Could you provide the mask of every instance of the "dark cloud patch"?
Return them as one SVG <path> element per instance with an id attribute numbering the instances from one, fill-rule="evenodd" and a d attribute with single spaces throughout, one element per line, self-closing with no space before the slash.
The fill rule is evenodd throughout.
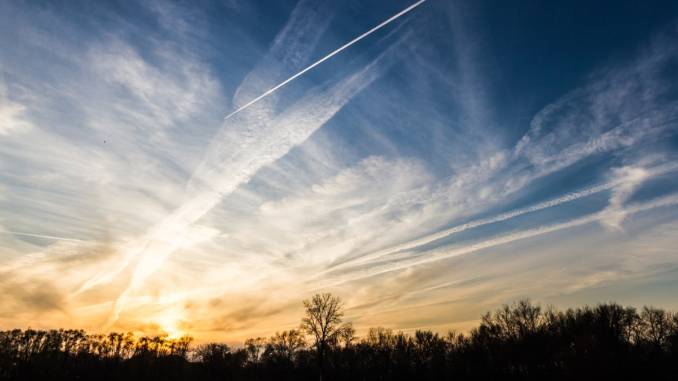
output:
<path id="1" fill-rule="evenodd" d="M 29 311 L 38 314 L 56 310 L 63 311 L 65 298 L 54 284 L 48 281 L 31 279 L 20 280 L 13 277 L 9 274 L 5 273 L 0 275 L 0 293 L 2 293 L 4 301 L 0 307 L 0 315 L 7 317 L 22 313 Z"/>

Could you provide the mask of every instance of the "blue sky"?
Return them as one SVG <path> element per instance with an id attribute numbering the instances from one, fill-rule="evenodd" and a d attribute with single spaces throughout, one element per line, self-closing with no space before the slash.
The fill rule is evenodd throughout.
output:
<path id="1" fill-rule="evenodd" d="M 674 2 L 474 2 L 428 0 L 228 119 L 224 117 L 412 4 L 404 1 L 229 1 L 217 2 L 2 2 L 0 9 L 0 290 L 5 296 L 0 311 L 0 327 L 75 327 L 192 334 L 199 339 L 239 340 L 297 326 L 302 298 L 327 290 L 345 298 L 348 318 L 360 329 L 377 324 L 403 330 L 469 328 L 484 311 L 523 297 L 562 307 L 607 301 L 675 308 L 678 285 L 678 220 L 678 5 Z"/>

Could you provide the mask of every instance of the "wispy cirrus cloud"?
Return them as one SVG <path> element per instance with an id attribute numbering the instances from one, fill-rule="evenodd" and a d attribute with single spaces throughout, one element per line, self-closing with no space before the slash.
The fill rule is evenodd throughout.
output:
<path id="1" fill-rule="evenodd" d="M 31 129 L 32 125 L 26 118 L 26 106 L 18 102 L 10 100 L 3 82 L 0 77 L 0 135 L 7 135 L 15 133 L 21 133 Z"/>
<path id="2" fill-rule="evenodd" d="M 369 65 L 328 88 L 324 86 L 307 90 L 308 94 L 279 113 L 255 109 L 242 117 L 226 123 L 211 142 L 204 159 L 198 166 L 189 183 L 189 200 L 153 227 L 138 241 L 133 243 L 126 256 L 125 266 L 133 260 L 137 261 L 129 285 L 115 302 L 111 323 L 116 322 L 129 294 L 143 285 L 144 281 L 158 269 L 170 255 L 184 244 L 186 231 L 197 221 L 240 185 L 249 180 L 258 170 L 283 156 L 293 147 L 303 142 L 337 112 L 357 93 L 377 78 L 393 49 L 389 49 Z M 306 42 L 300 43 L 299 39 L 306 39 L 306 33 L 285 27 L 274 44 L 272 56 L 278 51 L 280 45 L 297 46 L 299 50 L 283 54 L 282 64 L 289 59 L 292 66 L 302 64 L 301 59 L 315 44 Z M 296 27 L 307 28 L 305 17 L 300 16 L 294 11 L 290 22 Z M 250 82 L 265 83 L 266 78 L 250 74 L 240 88 L 247 87 Z M 101 282 L 100 277 L 86 284 L 84 290 Z M 306 10 L 307 4 L 300 4 L 299 8 Z M 108 280 L 111 275 L 106 275 L 103 279 Z M 266 71 L 260 68 L 254 72 Z M 270 65 L 269 61 L 262 65 Z"/>
<path id="3" fill-rule="evenodd" d="M 579 84 L 554 100 L 550 94 L 523 124 L 506 126 L 497 101 L 489 38 L 478 32 L 473 6 L 428 3 L 389 31 L 380 31 L 223 122 L 224 109 L 236 110 L 376 23 L 352 16 L 366 11 L 366 5 L 343 7 L 334 3 L 302 1 L 293 7 L 275 4 L 284 21 L 251 4 L 219 15 L 229 21 L 229 33 L 217 33 L 213 15 L 196 8 L 187 13 L 175 4 L 128 5 L 155 21 L 152 26 L 110 16 L 102 28 L 71 23 L 58 9 L 47 7 L 14 45 L 0 40 L 12 53 L 2 57 L 3 78 L 9 84 L 0 107 L 12 123 L 30 123 L 0 136 L 0 274 L 0 287 L 12 295 L 0 310 L 1 326 L 48 321 L 97 328 L 111 322 L 116 329 L 188 332 L 198 337 L 235 340 L 298 324 L 299 300 L 318 290 L 334 291 L 348 300 L 349 316 L 361 327 L 378 322 L 395 328 L 446 327 L 474 320 L 483 307 L 531 294 L 560 302 L 613 283 L 662 278 L 656 264 L 677 265 L 667 254 L 675 193 L 676 154 L 669 142 L 676 131 L 675 81 L 666 80 L 677 54 L 671 30 L 655 38 L 633 57 L 590 70 Z M 237 24 L 230 12 L 243 17 L 254 9 L 269 23 Z M 379 21 L 403 9 L 391 3 L 369 17 Z M 30 18 L 20 5 L 4 5 L 19 23 Z M 603 248 L 599 254 L 590 252 L 580 241 Z M 54 63 L 37 69 L 29 64 L 47 59 Z M 635 244 L 647 255 L 634 263 Z M 86 33 L 92 38 L 68 39 L 68 34 Z M 240 37 L 257 32 L 245 44 Z M 525 95 L 505 90 L 518 100 Z M 664 237 L 651 243 L 652 233 Z"/>

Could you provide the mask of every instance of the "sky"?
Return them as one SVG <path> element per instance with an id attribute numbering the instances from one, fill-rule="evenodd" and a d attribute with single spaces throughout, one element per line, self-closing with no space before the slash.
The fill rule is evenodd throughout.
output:
<path id="1" fill-rule="evenodd" d="M 678 2 L 590 1 L 545 2 L 350 0 L 152 2 L 2 1 L 0 7 L 0 328 L 82 328 L 91 331 L 132 331 L 144 334 L 192 335 L 196 340 L 234 342 L 297 327 L 303 314 L 302 299 L 328 291 L 344 299 L 346 316 L 360 332 L 378 325 L 407 332 L 425 327 L 440 332 L 470 329 L 484 312 L 522 298 L 561 308 L 608 301 L 678 310 L 678 43 Z"/>

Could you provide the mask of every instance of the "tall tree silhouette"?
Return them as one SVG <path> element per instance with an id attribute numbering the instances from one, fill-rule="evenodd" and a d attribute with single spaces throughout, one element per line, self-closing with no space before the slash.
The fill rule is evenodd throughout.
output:
<path id="1" fill-rule="evenodd" d="M 315 294 L 310 300 L 303 301 L 306 316 L 302 319 L 301 328 L 310 335 L 314 337 L 314 344 L 317 351 L 320 380 L 322 381 L 324 372 L 325 363 L 325 359 L 329 342 L 335 340 L 336 336 L 340 329 L 343 316 L 343 304 L 340 298 L 333 296 L 329 293 Z"/>

